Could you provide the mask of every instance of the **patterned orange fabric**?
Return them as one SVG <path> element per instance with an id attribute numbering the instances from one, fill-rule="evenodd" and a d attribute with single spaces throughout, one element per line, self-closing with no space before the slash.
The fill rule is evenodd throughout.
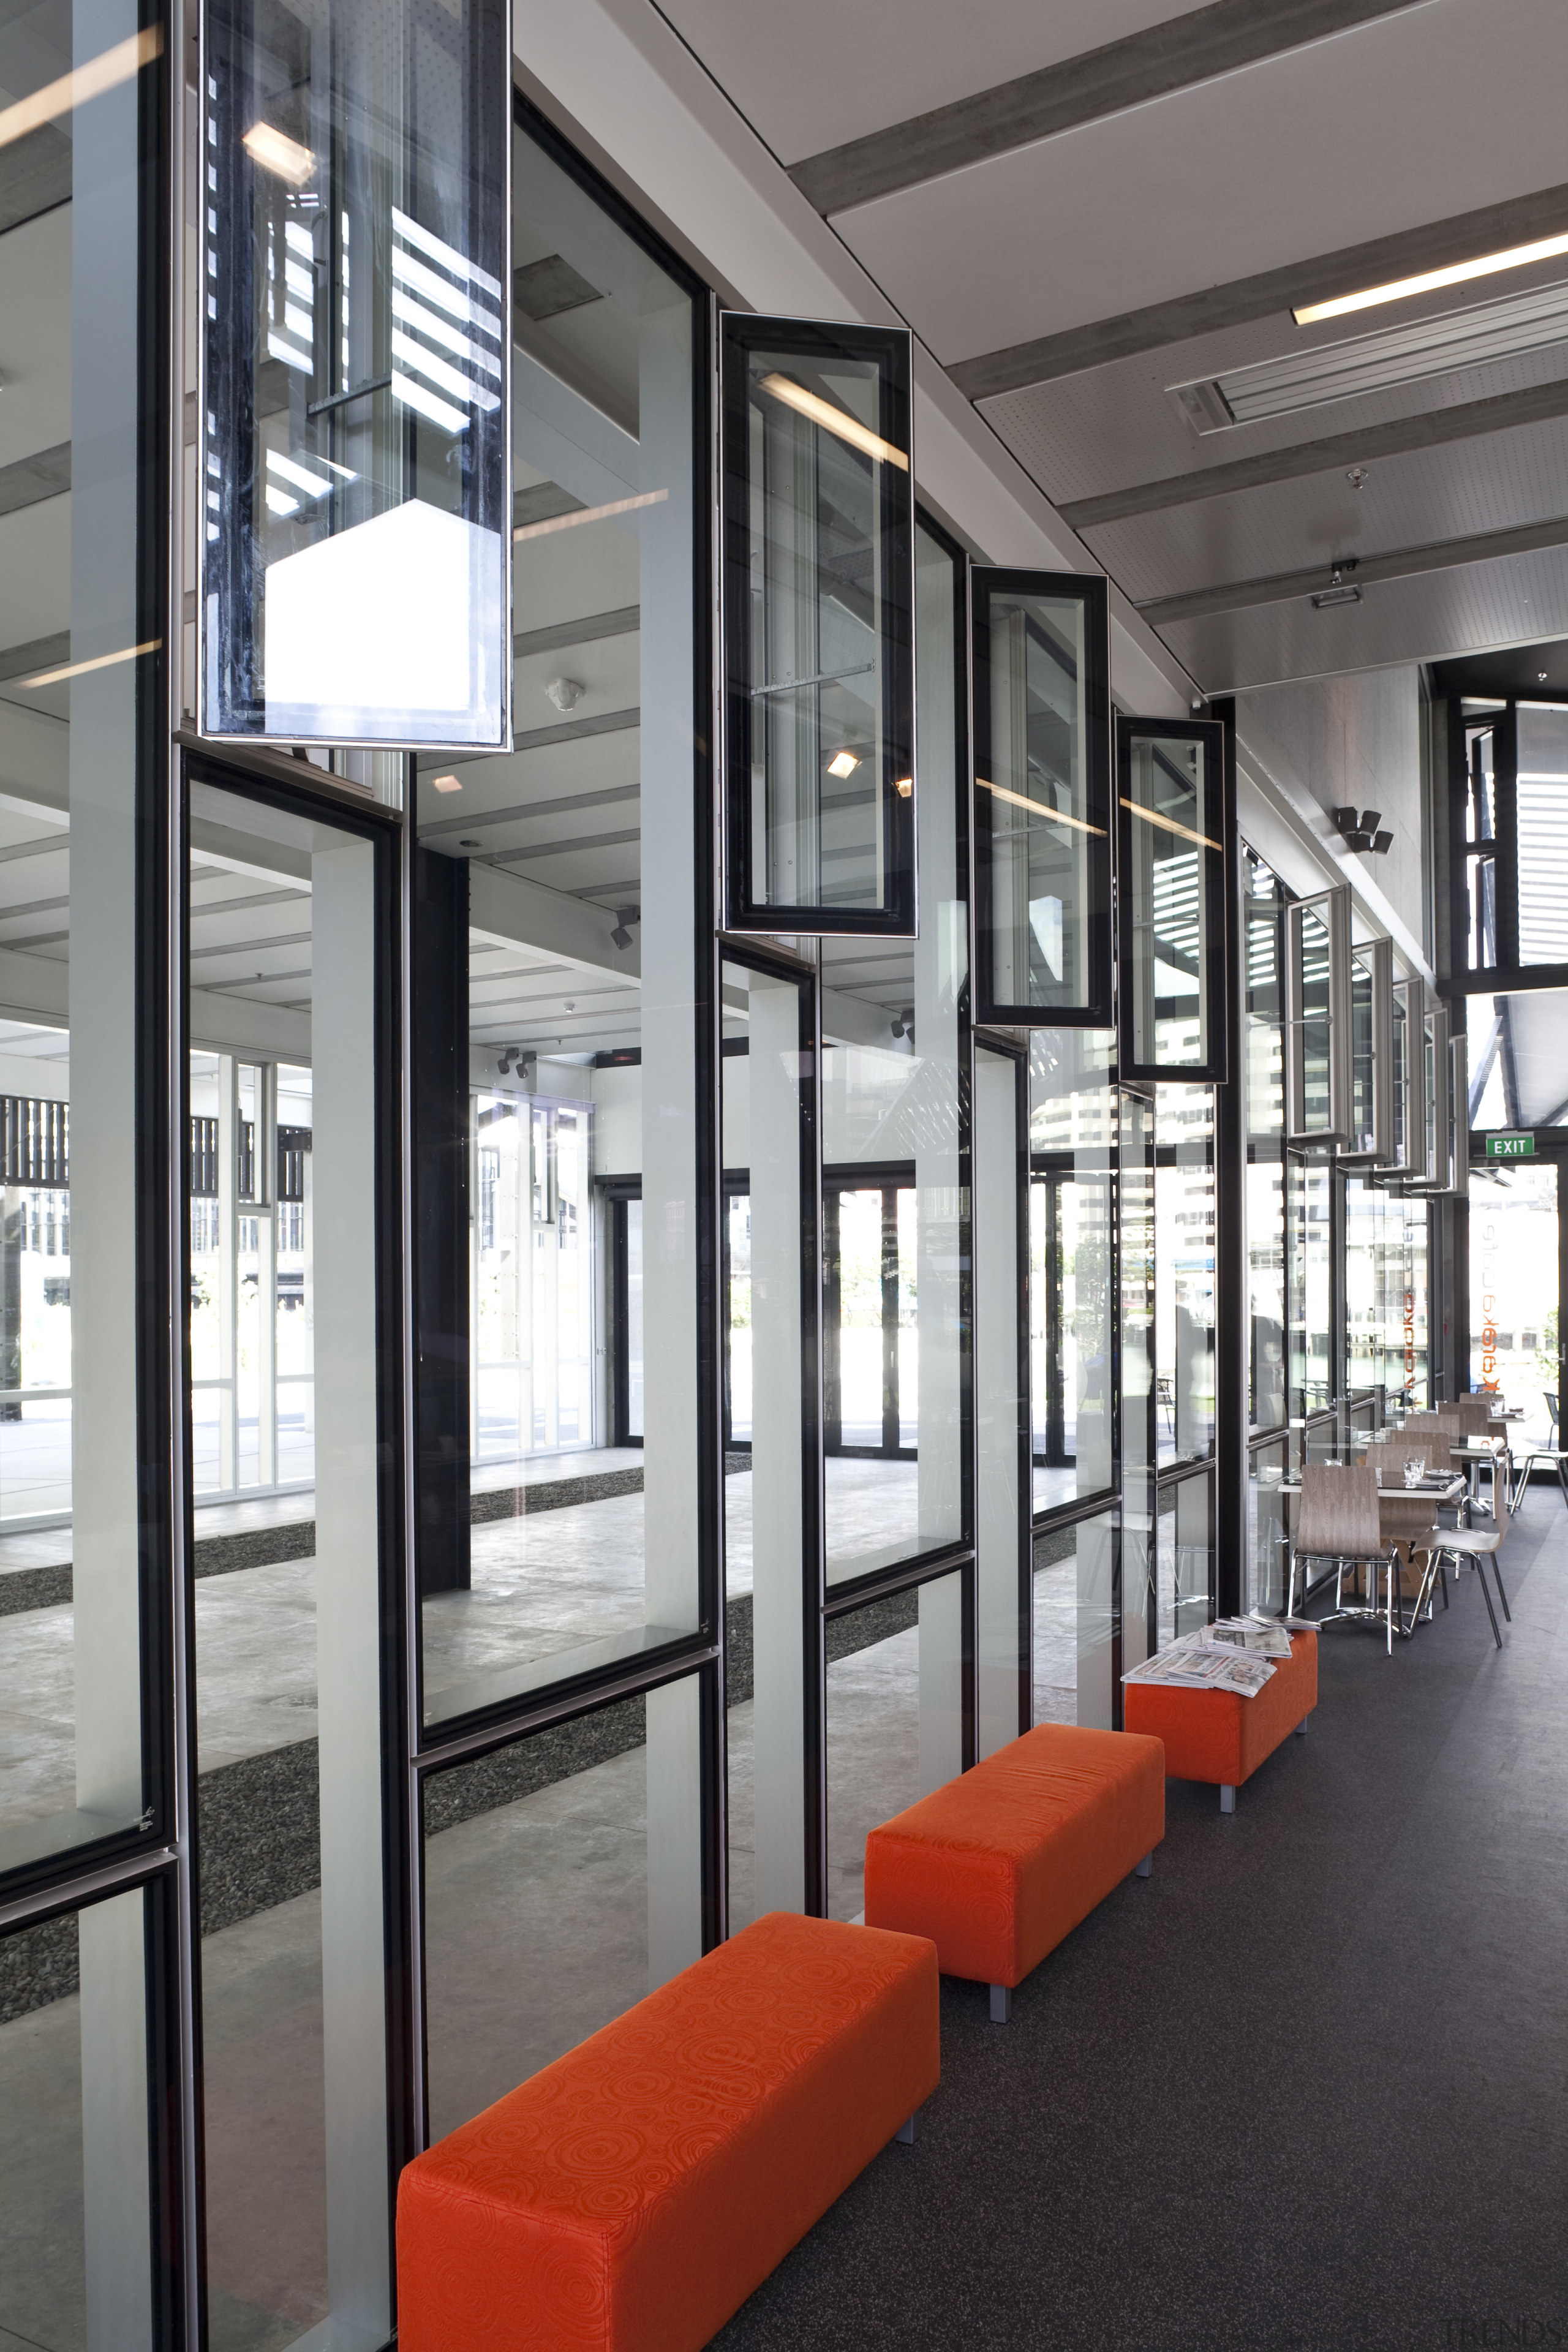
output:
<path id="1" fill-rule="evenodd" d="M 929 1942 L 777 1912 L 763 1917 L 413 2161 L 400 2177 L 397 2225 L 399 2352 L 698 2352 L 937 2085 L 940 2074 L 936 1954 Z"/>
<path id="2" fill-rule="evenodd" d="M 933 1937 L 944 1973 L 1014 1988 L 1163 1838 L 1165 1762 L 1158 1739 L 1048 1724 L 1037 1727 L 873 1832 L 867 1843 L 865 1880 L 867 1924 Z"/>
<path id="3" fill-rule="evenodd" d="M 1231 1693 L 1132 1683 L 1124 1685 L 1127 1727 L 1157 1736 L 1164 1744 L 1168 1777 L 1239 1787 L 1316 1706 L 1318 1689 L 1317 1633 L 1293 1633 L 1291 1659 L 1279 1661 L 1270 1681 L 1251 1699 Z"/>

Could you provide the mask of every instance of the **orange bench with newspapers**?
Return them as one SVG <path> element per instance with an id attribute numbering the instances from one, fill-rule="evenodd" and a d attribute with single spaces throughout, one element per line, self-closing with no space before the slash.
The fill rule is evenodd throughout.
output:
<path id="1" fill-rule="evenodd" d="M 1168 1777 L 1218 1784 L 1221 1812 L 1234 1813 L 1236 1791 L 1293 1731 L 1303 1735 L 1318 1697 L 1317 1633 L 1292 1633 L 1290 1659 L 1278 1659 L 1270 1680 L 1250 1698 L 1232 1692 L 1129 1682 L 1123 1685 L 1126 1725 L 1163 1741 Z"/>
<path id="2" fill-rule="evenodd" d="M 1130 1873 L 1148 1876 L 1153 1848 L 1164 1835 L 1165 1758 L 1158 1739 L 1076 1727 L 1042 1724 L 872 1832 L 866 1847 L 866 1920 L 868 1925 L 932 1938 L 942 1971 L 990 1985 L 992 2020 L 1006 2022 L 1014 1988 Z"/>
<path id="3" fill-rule="evenodd" d="M 939 2084 L 938 1970 L 931 1942 L 777 1912 L 759 1920 L 408 2164 L 400 2178 L 397 2217 L 398 2343 L 402 2352 L 698 2352 L 893 2136 L 912 2138 L 914 2113 Z"/>

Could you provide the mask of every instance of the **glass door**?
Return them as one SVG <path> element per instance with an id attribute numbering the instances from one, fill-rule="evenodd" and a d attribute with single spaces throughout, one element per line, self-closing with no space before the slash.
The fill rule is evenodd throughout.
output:
<path id="1" fill-rule="evenodd" d="M 1499 1166 L 1483 1162 L 1472 1167 L 1469 1216 L 1470 1248 L 1469 1386 L 1473 1391 L 1494 1391 L 1529 1416 L 1512 1428 L 1510 1441 L 1516 1458 L 1534 1445 L 1556 1444 L 1562 1380 L 1561 1299 L 1563 1285 L 1559 1161 L 1555 1157 Z"/>

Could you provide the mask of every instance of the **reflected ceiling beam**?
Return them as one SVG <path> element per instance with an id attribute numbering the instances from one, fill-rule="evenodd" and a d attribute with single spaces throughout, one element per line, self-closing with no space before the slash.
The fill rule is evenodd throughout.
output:
<path id="1" fill-rule="evenodd" d="M 195 987 L 189 992 L 189 1034 L 193 1044 L 210 1049 L 248 1052 L 301 1064 L 309 1063 L 310 1054 L 310 1021 L 308 1012 L 229 994 L 216 995 Z"/>
<path id="2" fill-rule="evenodd" d="M 484 864 L 469 866 L 469 928 L 488 941 L 509 947 L 523 947 L 584 971 L 603 972 L 634 989 L 640 984 L 640 957 L 636 944 L 624 951 L 614 947 L 609 935 L 617 923 L 616 915 L 520 875 Z"/>
<path id="3" fill-rule="evenodd" d="M 419 828 L 422 845 L 442 836 L 469 835 L 485 828 L 525 821 L 540 816 L 637 800 L 640 795 L 640 782 L 622 786 L 606 787 L 595 792 L 562 795 L 533 802 L 474 811 L 461 817 L 433 822 Z"/>
<path id="4" fill-rule="evenodd" d="M 1136 485 L 1060 505 L 1057 511 L 1075 530 L 1083 530 L 1273 484 L 1548 421 L 1568 415 L 1567 379 L 1249 456 L 1187 474 Z"/>
<path id="5" fill-rule="evenodd" d="M 70 640 L 68 632 L 58 632 L 47 636 L 0 649 L 0 682 L 26 678 L 37 673 L 58 668 L 68 663 L 70 658 Z"/>
<path id="6" fill-rule="evenodd" d="M 640 605 L 634 604 L 570 621 L 565 621 L 531 631 L 518 633 L 514 637 L 514 652 L 518 657 L 573 647 L 637 632 L 640 626 Z"/>
<path id="7" fill-rule="evenodd" d="M 40 214 L 70 201 L 72 191 L 72 142 L 55 124 L 44 124 L 0 150 L 0 236 Z"/>
<path id="8" fill-rule="evenodd" d="M 824 216 L 858 206 L 1226 73 L 1412 5 L 1412 0 L 1210 0 L 1212 4 L 804 160 L 790 168 L 790 177 Z"/>
<path id="9" fill-rule="evenodd" d="M 0 947 L 0 1015 L 64 1024 L 68 1021 L 68 966 L 63 959 L 45 959 Z"/>
<path id="10" fill-rule="evenodd" d="M 495 853 L 496 864 L 510 871 L 516 863 L 527 864 L 542 859 L 566 855 L 590 853 L 640 841 L 640 828 L 631 828 L 588 835 L 563 837 Z"/>
<path id="11" fill-rule="evenodd" d="M 946 373 L 966 397 L 977 402 L 1110 363 L 1119 359 L 1265 319 L 1286 319 L 1291 308 L 1462 262 L 1475 256 L 1561 234 L 1568 224 L 1568 184 L 1558 185 L 1220 286 L 1212 287 L 951 364 Z"/>
<path id="12" fill-rule="evenodd" d="M 827 987 L 820 991 L 822 1032 L 825 1042 L 856 1045 L 890 1052 L 911 1053 L 912 1047 L 907 1039 L 893 1039 L 889 1012 L 858 997 L 844 994 Z"/>
<path id="13" fill-rule="evenodd" d="M 67 492 L 70 486 L 71 444 L 67 441 L 0 467 L 0 516 L 15 512 Z"/>
<path id="14" fill-rule="evenodd" d="M 1342 560 L 1345 585 L 1357 587 L 1568 544 L 1568 515 L 1535 524 L 1440 541 L 1374 556 Z M 1135 609 L 1154 627 L 1276 603 L 1292 601 L 1324 592 L 1330 585 L 1330 566 L 1321 562 L 1311 569 L 1220 585 L 1142 602 Z"/>

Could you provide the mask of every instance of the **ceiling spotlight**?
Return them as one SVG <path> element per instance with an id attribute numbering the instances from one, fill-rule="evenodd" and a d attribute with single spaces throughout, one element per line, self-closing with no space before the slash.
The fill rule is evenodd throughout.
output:
<path id="1" fill-rule="evenodd" d="M 448 773 L 436 777 L 433 781 L 434 790 L 438 793 L 446 795 L 460 792 L 462 788 L 461 782 L 456 775 Z"/>
<path id="2" fill-rule="evenodd" d="M 624 951 L 632 945 L 630 926 L 640 924 L 640 905 L 617 908 L 616 924 L 610 934 L 611 942 L 618 950 Z"/>
<path id="3" fill-rule="evenodd" d="M 1356 568 L 1358 559 L 1349 558 L 1337 561 L 1331 565 L 1331 584 L 1328 590 L 1312 595 L 1310 600 L 1314 609 L 1322 610 L 1342 605 L 1358 604 L 1363 600 L 1360 587 L 1346 582 L 1344 575 Z"/>
<path id="4" fill-rule="evenodd" d="M 568 1013 L 575 1011 L 575 1000 L 563 1000 L 563 1008 Z"/>
<path id="5" fill-rule="evenodd" d="M 1369 477 L 1369 471 L 1365 467 L 1354 466 L 1347 471 L 1346 478 L 1353 489 L 1360 491 Z"/>
<path id="6" fill-rule="evenodd" d="M 503 1047 L 498 1065 L 500 1074 L 504 1076 L 508 1075 L 510 1068 L 515 1063 L 521 1070 L 522 1059 L 522 1049 L 515 1045 Z"/>
<path id="7" fill-rule="evenodd" d="M 891 1022 L 891 1033 L 895 1038 L 908 1037 L 912 1045 L 914 1034 L 914 1008 L 910 1006 L 904 1008 Z"/>
<path id="8" fill-rule="evenodd" d="M 563 714 L 571 711 L 587 690 L 582 683 L 563 677 L 557 677 L 547 683 L 544 690 L 549 699 Z"/>
<path id="9" fill-rule="evenodd" d="M 1537 682 L 1543 683 L 1547 682 L 1548 675 L 1547 671 L 1540 671 L 1536 673 Z"/>
<path id="10" fill-rule="evenodd" d="M 472 850 L 478 850 L 482 846 L 479 839 L 470 837 L 464 837 L 459 840 L 458 846 L 464 849 Z"/>
<path id="11" fill-rule="evenodd" d="M 848 777 L 858 764 L 858 759 L 847 750 L 839 751 L 828 764 L 828 773 L 841 780 Z"/>
<path id="12" fill-rule="evenodd" d="M 1358 853 L 1386 854 L 1391 846 L 1393 838 L 1392 832 L 1379 830 L 1381 813 L 1368 808 L 1358 814 L 1354 806 L 1340 806 L 1333 811 L 1335 826 L 1348 846 Z"/>

